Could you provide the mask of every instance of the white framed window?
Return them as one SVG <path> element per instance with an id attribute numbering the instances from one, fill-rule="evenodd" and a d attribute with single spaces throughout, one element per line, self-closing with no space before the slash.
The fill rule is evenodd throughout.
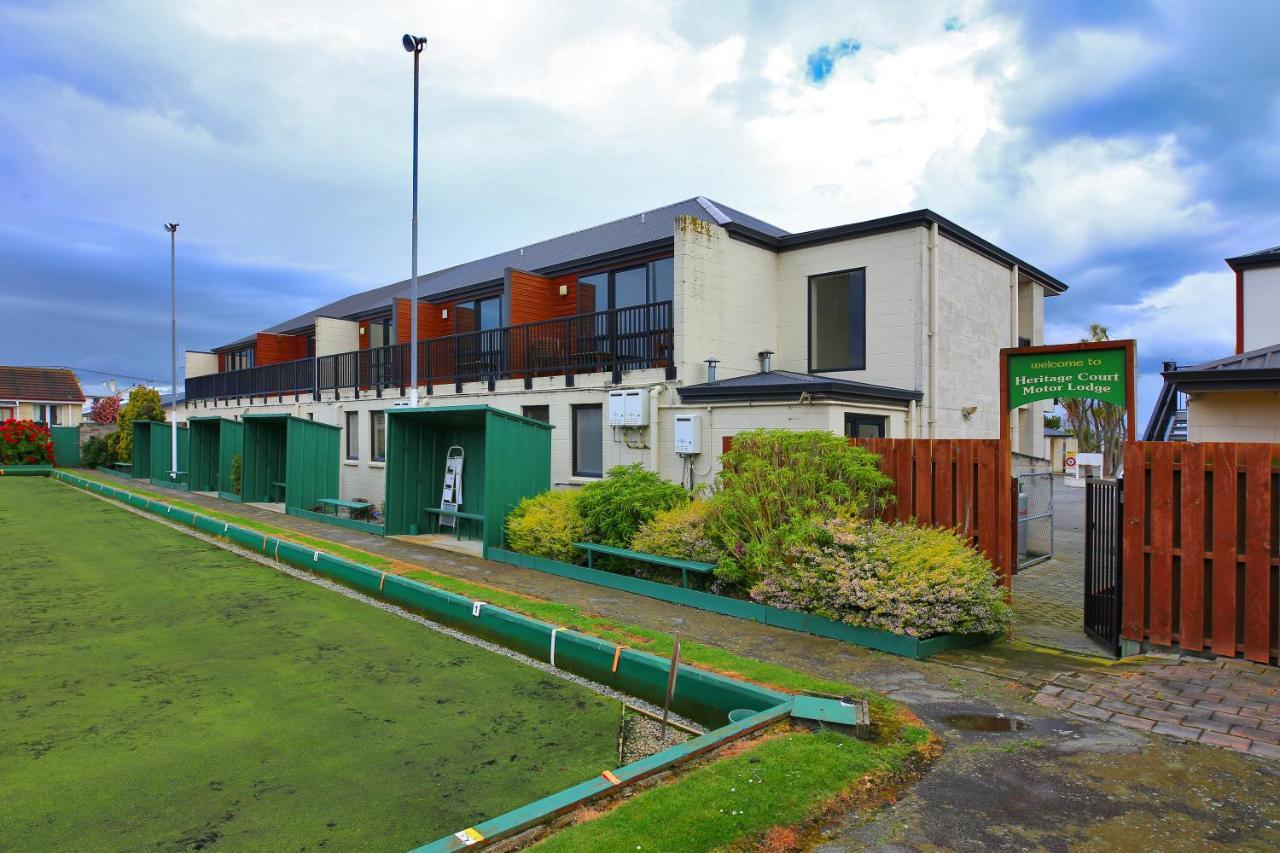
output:
<path id="1" fill-rule="evenodd" d="M 386 420 L 384 411 L 370 411 L 371 461 L 384 462 L 386 454 Z"/>
<path id="2" fill-rule="evenodd" d="M 359 460 L 359 412 L 355 411 L 345 412 L 345 455 L 347 460 Z"/>

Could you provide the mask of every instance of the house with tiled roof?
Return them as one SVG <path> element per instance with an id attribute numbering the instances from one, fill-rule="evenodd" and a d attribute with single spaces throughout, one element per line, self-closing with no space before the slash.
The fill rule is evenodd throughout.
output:
<path id="1" fill-rule="evenodd" d="M 1199 441 L 1280 442 L 1280 258 L 1280 245 L 1225 260 L 1236 276 L 1235 354 L 1197 365 L 1164 364 L 1164 384 L 1143 437 L 1149 441 L 1186 440 Z"/>
<path id="2" fill-rule="evenodd" d="M 37 421 L 51 425 L 75 426 L 81 423 L 82 408 L 86 398 L 74 373 L 69 369 L 40 367 L 0 366 L 0 421 L 12 418 Z"/>
<path id="3" fill-rule="evenodd" d="M 639 463 L 673 480 L 705 482 L 715 475 L 724 438 L 751 427 L 818 429 L 859 436 L 963 438 L 999 436 L 998 351 L 1003 347 L 1043 343 L 1044 300 L 1067 290 L 1061 281 L 929 209 L 795 233 L 705 197 L 696 197 L 421 275 L 418 288 L 417 352 L 410 354 L 411 282 L 383 284 L 186 356 L 184 416 L 288 414 L 337 426 L 341 431 L 341 498 L 382 496 L 388 409 L 406 403 L 415 358 L 421 406 L 482 404 L 552 423 L 552 483 L 587 484 L 616 465 Z M 1041 403 L 1013 415 L 1014 448 L 1027 456 L 1045 458 Z"/>

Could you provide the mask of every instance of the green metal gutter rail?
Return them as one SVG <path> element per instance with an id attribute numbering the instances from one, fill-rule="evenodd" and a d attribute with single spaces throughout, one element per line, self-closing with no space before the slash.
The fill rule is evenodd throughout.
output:
<path id="1" fill-rule="evenodd" d="M 13 465 L 0 465 L 0 476 L 48 476 L 54 471 L 53 466 L 48 465 L 28 464 L 17 464 Z"/>
<path id="2" fill-rule="evenodd" d="M 877 629 L 852 625 L 814 614 L 778 608 L 754 602 L 676 586 L 490 547 L 487 553 L 488 559 L 601 586 L 794 631 L 806 633 L 915 659 L 923 659 L 949 649 L 968 648 L 989 642 L 1000 636 L 995 634 L 944 634 L 926 638 L 917 638 Z"/>
<path id="3" fill-rule="evenodd" d="M 656 704 L 662 704 L 668 683 L 669 661 L 462 596 L 275 537 L 215 519 L 63 471 L 52 470 L 54 478 L 203 532 L 328 578 L 372 596 L 406 607 L 435 621 L 491 641 L 564 670 Z M 639 780 L 792 714 L 792 697 L 757 685 L 682 665 L 670 709 L 713 730 L 705 734 L 646 758 L 587 781 L 418 848 L 431 853 L 485 844 L 515 834 L 633 781 Z"/>

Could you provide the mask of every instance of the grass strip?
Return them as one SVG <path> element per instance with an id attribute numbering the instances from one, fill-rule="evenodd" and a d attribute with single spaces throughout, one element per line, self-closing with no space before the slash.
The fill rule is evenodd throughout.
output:
<path id="1" fill-rule="evenodd" d="M 634 851 L 705 851 L 732 848 L 794 849 L 807 823 L 860 778 L 896 778 L 911 765 L 910 758 L 928 753 L 929 734 L 919 727 L 906 727 L 896 741 L 886 744 L 860 741 L 828 732 L 812 734 L 792 730 L 763 740 L 739 753 L 698 767 L 682 775 L 676 783 L 648 788 L 604 813 L 561 830 L 536 846 L 547 853 L 590 853 L 601 850 Z"/>

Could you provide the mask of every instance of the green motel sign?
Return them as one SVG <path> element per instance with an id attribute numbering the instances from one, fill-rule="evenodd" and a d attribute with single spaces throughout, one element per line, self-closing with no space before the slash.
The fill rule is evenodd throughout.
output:
<path id="1" fill-rule="evenodd" d="M 1125 349 L 1086 349 L 1048 353 L 1010 354 L 1008 358 L 1008 407 L 1012 409 L 1039 400 L 1059 398 L 1089 398 L 1123 406 L 1127 405 L 1127 370 Z"/>

